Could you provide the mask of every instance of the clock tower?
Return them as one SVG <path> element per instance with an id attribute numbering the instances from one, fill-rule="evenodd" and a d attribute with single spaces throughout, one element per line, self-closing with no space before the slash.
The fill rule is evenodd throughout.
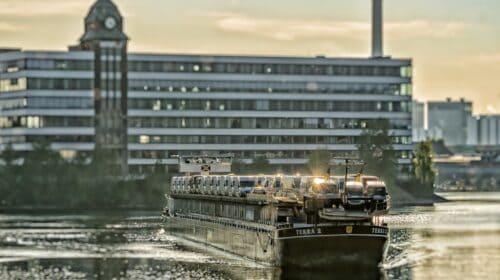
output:
<path id="1" fill-rule="evenodd" d="M 120 167 L 122 174 L 128 174 L 127 123 L 127 99 L 128 81 L 127 48 L 128 38 L 123 31 L 123 19 L 116 5 L 110 0 L 97 0 L 90 10 L 85 19 L 85 33 L 80 39 L 80 49 L 94 51 L 94 69 L 93 89 L 95 113 L 95 138 L 96 152 L 106 152 L 104 156 Z"/>

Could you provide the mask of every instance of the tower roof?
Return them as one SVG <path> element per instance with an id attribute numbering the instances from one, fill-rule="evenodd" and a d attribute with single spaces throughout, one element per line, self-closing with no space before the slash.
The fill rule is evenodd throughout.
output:
<path id="1" fill-rule="evenodd" d="M 116 5 L 110 0 L 97 0 L 90 9 L 85 19 L 85 34 L 79 39 L 82 43 L 90 41 L 101 40 L 123 41 L 128 39 L 127 35 L 123 31 L 123 19 Z"/>

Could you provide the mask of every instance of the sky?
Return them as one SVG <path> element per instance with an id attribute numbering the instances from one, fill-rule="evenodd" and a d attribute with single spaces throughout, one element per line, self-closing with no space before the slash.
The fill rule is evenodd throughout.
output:
<path id="1" fill-rule="evenodd" d="M 370 56 L 371 0 L 365 0 L 187 0 L 114 0 L 125 18 L 125 31 L 131 39 L 129 48 L 133 52 L 217 54 L 326 56 L 331 57 L 366 57 Z M 500 0 L 384 0 L 385 38 L 385 54 L 398 58 L 412 58 L 414 67 L 414 98 L 420 101 L 443 100 L 448 97 L 474 101 L 474 114 L 500 114 L 500 16 Z M 0 0 L 0 47 L 17 47 L 30 50 L 66 50 L 67 46 L 76 42 L 83 32 L 83 19 L 94 0 Z"/>

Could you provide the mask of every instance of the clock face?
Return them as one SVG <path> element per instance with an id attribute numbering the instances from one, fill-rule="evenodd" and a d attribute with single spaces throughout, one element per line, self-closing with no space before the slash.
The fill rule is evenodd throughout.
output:
<path id="1" fill-rule="evenodd" d="M 116 24 L 116 20 L 113 17 L 109 17 L 105 19 L 105 26 L 107 29 L 111 29 L 115 28 Z"/>

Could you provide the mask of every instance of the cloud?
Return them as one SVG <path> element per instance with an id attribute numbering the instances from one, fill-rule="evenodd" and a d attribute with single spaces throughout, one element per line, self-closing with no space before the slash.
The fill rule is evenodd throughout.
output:
<path id="1" fill-rule="evenodd" d="M 5 16 L 27 17 L 55 15 L 77 15 L 81 16 L 81 11 L 89 8 L 92 2 L 93 1 L 69 0 L 26 0 L 22 1 L 18 0 L 0 0 L 0 15 Z"/>
<path id="2" fill-rule="evenodd" d="M 445 65 L 449 67 L 457 67 L 468 68 L 472 66 L 477 67 L 485 67 L 489 69 L 500 69 L 500 52 L 491 52 L 489 53 L 469 54 L 463 55 L 460 59 L 447 61 Z"/>
<path id="3" fill-rule="evenodd" d="M 356 22 L 338 22 L 334 24 L 316 21 L 264 19 L 252 17 L 244 15 L 226 15 L 218 17 L 215 21 L 215 25 L 218 29 L 226 32 L 247 34 L 282 41 L 296 40 L 303 38 L 324 38 L 339 37 L 362 38 L 363 34 L 367 27 Z"/>
<path id="4" fill-rule="evenodd" d="M 487 54 L 481 54 L 474 56 L 470 57 L 471 62 L 472 61 L 475 61 L 481 63 L 500 63 L 500 53 L 491 53 Z"/>
<path id="5" fill-rule="evenodd" d="M 287 41 L 303 39 L 325 39 L 340 38 L 362 40 L 366 38 L 370 31 L 371 27 L 370 22 L 360 21 L 337 21 L 294 19 L 279 19 L 261 18 L 240 14 L 231 14 L 209 13 L 208 15 L 215 18 L 215 27 L 225 32 L 238 33 L 272 39 L 282 41 Z M 426 38 L 433 39 L 454 37 L 464 32 L 466 25 L 459 22 L 449 22 L 418 20 L 413 21 L 397 22 L 387 22 L 385 25 L 385 30 L 388 36 L 392 38 Z"/>
<path id="6" fill-rule="evenodd" d="M 25 29 L 25 28 L 19 25 L 15 25 L 5 22 L 0 22 L 0 31 L 2 32 L 6 32 L 19 31 Z"/>
<path id="7" fill-rule="evenodd" d="M 498 112 L 497 108 L 495 108 L 495 107 L 491 105 L 487 105 L 487 108 L 486 109 L 488 113 L 493 114 L 497 114 Z"/>
<path id="8" fill-rule="evenodd" d="M 398 22 L 389 22 L 385 25 L 386 31 L 389 35 L 393 36 L 402 37 L 417 37 L 433 39 L 441 39 L 457 37 L 465 32 L 467 27 L 465 23 L 461 22 L 432 21 L 425 20 L 412 20 L 414 21 Z"/>

